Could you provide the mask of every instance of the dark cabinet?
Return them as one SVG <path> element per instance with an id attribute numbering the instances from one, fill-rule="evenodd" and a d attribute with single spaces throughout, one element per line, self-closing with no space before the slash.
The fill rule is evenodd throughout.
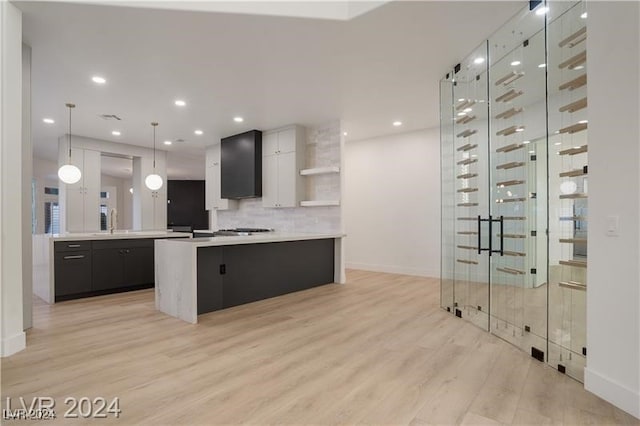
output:
<path id="1" fill-rule="evenodd" d="M 197 301 L 199 314 L 273 297 L 334 282 L 334 239 L 329 239 L 315 240 L 237 245 L 217 247 L 199 247 L 197 254 Z"/>
<path id="2" fill-rule="evenodd" d="M 203 247 L 198 249 L 197 254 L 197 313 L 201 314 L 218 310 L 223 308 L 223 278 L 222 273 L 224 273 L 223 258 L 223 247 Z"/>
<path id="3" fill-rule="evenodd" d="M 56 242 L 54 263 L 55 295 L 56 298 L 77 294 L 86 293 L 91 291 L 92 268 L 92 254 L 90 250 L 82 250 L 64 251 L 59 249 Z"/>
<path id="4" fill-rule="evenodd" d="M 119 240 L 97 241 L 93 242 L 93 275 L 92 290 L 96 291 L 129 287 L 154 283 L 154 262 L 153 239 L 139 239 L 137 240 Z"/>

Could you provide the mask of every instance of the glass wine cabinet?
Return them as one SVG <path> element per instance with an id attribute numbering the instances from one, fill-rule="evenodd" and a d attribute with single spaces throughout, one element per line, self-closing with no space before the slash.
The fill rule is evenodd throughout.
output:
<path id="1" fill-rule="evenodd" d="M 452 68 L 440 82 L 442 219 L 441 306 L 448 311 L 531 353 L 536 358 L 581 381 L 587 355 L 586 336 L 586 292 L 588 191 L 587 140 L 587 12 L 585 2 L 533 2 L 477 48 L 463 61 Z"/>

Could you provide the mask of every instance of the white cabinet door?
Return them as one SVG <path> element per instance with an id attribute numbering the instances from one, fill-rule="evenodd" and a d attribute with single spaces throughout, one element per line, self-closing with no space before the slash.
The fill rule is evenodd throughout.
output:
<path id="1" fill-rule="evenodd" d="M 262 199 L 263 207 L 278 207 L 278 155 L 270 155 L 272 156 L 263 157 L 263 167 L 262 182 L 263 186 L 262 191 Z"/>
<path id="2" fill-rule="evenodd" d="M 278 163 L 277 167 L 278 171 L 278 207 L 296 207 L 296 181 L 297 177 L 296 156 L 296 152 L 291 152 L 277 155 Z"/>
<path id="3" fill-rule="evenodd" d="M 79 183 L 71 185 L 66 185 L 65 213 L 66 227 L 66 232 L 84 232 L 84 190 L 82 186 L 81 187 L 82 179 Z"/>
<path id="4" fill-rule="evenodd" d="M 84 232 L 100 231 L 100 201 L 101 181 L 100 177 L 101 169 L 101 162 L 100 151 L 84 150 L 84 158 L 82 172 L 82 179 L 84 190 Z"/>
<path id="5" fill-rule="evenodd" d="M 270 132 L 268 133 L 263 133 L 262 144 L 262 156 L 264 157 L 274 155 L 278 152 L 278 132 Z"/>
<path id="6" fill-rule="evenodd" d="M 278 137 L 278 151 L 281 155 L 283 153 L 296 152 L 296 128 L 289 128 L 281 131 L 277 133 Z"/>
<path id="7" fill-rule="evenodd" d="M 154 208 L 153 212 L 154 216 L 153 229 L 158 230 L 163 230 L 167 229 L 167 210 L 168 206 L 166 201 L 166 182 L 163 187 L 153 193 L 154 197 Z"/>
<path id="8" fill-rule="evenodd" d="M 215 176 L 215 170 L 213 166 L 207 166 L 205 170 L 205 208 L 208 210 L 212 210 L 216 207 L 214 199 L 216 201 L 215 192 L 215 187 L 219 188 L 219 185 L 216 185 Z"/>

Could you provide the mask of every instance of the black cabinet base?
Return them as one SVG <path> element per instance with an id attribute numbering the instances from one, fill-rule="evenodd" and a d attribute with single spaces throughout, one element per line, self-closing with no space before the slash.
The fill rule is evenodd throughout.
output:
<path id="1" fill-rule="evenodd" d="M 155 284 L 153 282 L 148 284 L 143 284 L 117 288 L 100 290 L 91 291 L 87 292 L 68 295 L 58 296 L 55 297 L 55 303 L 59 302 L 83 298 L 99 296 L 118 293 L 132 291 L 154 288 Z"/>

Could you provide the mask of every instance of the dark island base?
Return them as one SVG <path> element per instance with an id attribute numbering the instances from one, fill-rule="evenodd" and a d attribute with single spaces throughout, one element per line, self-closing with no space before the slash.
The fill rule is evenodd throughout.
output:
<path id="1" fill-rule="evenodd" d="M 197 248 L 197 292 L 198 314 L 209 312 L 269 298 L 334 282 L 334 239 L 315 240 L 205 247 Z"/>

